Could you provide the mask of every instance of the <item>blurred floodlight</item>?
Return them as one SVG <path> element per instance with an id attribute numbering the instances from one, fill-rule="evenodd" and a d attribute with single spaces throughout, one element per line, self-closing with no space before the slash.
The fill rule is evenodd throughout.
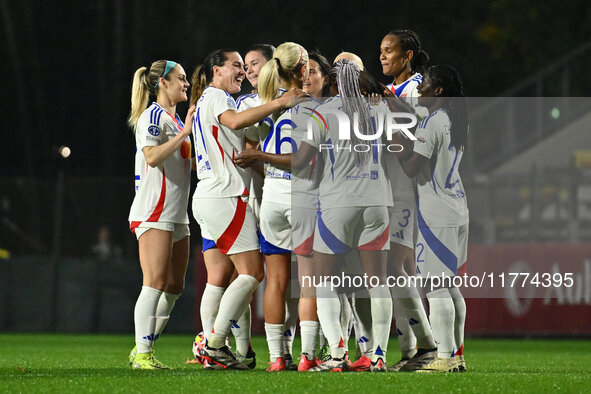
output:
<path id="1" fill-rule="evenodd" d="M 64 158 L 68 158 L 69 157 L 71 153 L 71 149 L 69 147 L 65 146 L 61 146 L 58 151 L 60 155 Z"/>

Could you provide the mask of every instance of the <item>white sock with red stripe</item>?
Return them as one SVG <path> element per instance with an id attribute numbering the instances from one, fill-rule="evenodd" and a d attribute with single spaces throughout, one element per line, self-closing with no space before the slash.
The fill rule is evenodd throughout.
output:
<path id="1" fill-rule="evenodd" d="M 220 348 L 225 346 L 225 340 L 231 330 L 231 326 L 237 324 L 238 320 L 244 312 L 252 299 L 252 296 L 259 284 L 258 280 L 252 276 L 244 274 L 240 274 L 230 285 L 223 294 L 212 332 L 208 337 L 208 346 L 212 348 Z"/>
<path id="2" fill-rule="evenodd" d="M 385 363 L 392 318 L 392 301 L 390 293 L 387 287 L 379 286 L 369 289 L 371 300 L 372 331 L 373 335 L 373 359 L 376 359 L 381 356 Z"/>
<path id="3" fill-rule="evenodd" d="M 312 360 L 315 358 L 318 336 L 319 322 L 315 321 L 301 321 L 300 324 L 301 346 L 301 352 L 307 354 L 308 360 Z"/>
<path id="4" fill-rule="evenodd" d="M 351 305 L 347 297 L 347 294 L 340 294 L 338 295 L 341 307 L 340 317 L 340 321 L 341 327 L 343 334 L 343 339 L 345 347 L 345 351 L 348 351 L 348 342 L 350 334 L 350 325 L 352 317 L 352 310 Z"/>
<path id="5" fill-rule="evenodd" d="M 279 357 L 284 357 L 284 341 L 283 332 L 284 324 L 275 324 L 265 323 L 265 329 L 266 337 L 269 349 L 270 360 L 273 364 Z"/>
<path id="6" fill-rule="evenodd" d="M 155 338 L 155 327 L 156 321 L 155 316 L 158 303 L 163 292 L 148 286 L 143 286 L 137 299 L 134 311 L 135 335 L 135 340 L 137 348 L 137 353 L 149 353 L 152 348 L 153 342 Z"/>
<path id="7" fill-rule="evenodd" d="M 371 303 L 369 294 L 366 289 L 354 293 L 352 300 L 352 311 L 354 318 L 354 327 L 356 340 L 362 354 L 367 357 L 371 358 L 373 349 L 372 332 Z"/>
<path id="8" fill-rule="evenodd" d="M 454 330 L 455 310 L 453 301 L 449 293 L 448 289 L 439 289 L 427 294 L 430 308 L 430 314 L 429 316 L 434 337 L 438 344 L 438 353 L 440 358 L 449 358 L 453 356 L 455 348 Z"/>
<path id="9" fill-rule="evenodd" d="M 454 335 L 455 341 L 457 348 L 455 355 L 459 356 L 462 355 L 463 357 L 464 343 L 464 329 L 466 317 L 466 304 L 463 296 L 458 288 L 450 288 L 449 291 L 452 297 L 453 302 L 455 310 L 454 331 Z"/>
<path id="10" fill-rule="evenodd" d="M 251 307 L 249 303 L 246 310 L 242 315 L 238 321 L 236 325 L 232 325 L 231 331 L 235 339 L 236 345 L 236 352 L 242 356 L 246 356 L 251 343 Z"/>
<path id="11" fill-rule="evenodd" d="M 345 347 L 343 338 L 343 334 L 340 322 L 341 304 L 335 291 L 331 291 L 330 282 L 326 282 L 317 287 L 317 312 L 320 324 L 331 350 L 331 356 L 334 358 L 343 358 L 345 354 Z"/>
<path id="12" fill-rule="evenodd" d="M 213 328 L 213 325 L 219 310 L 220 302 L 225 291 L 225 288 L 212 285 L 207 283 L 201 299 L 200 310 L 200 314 L 204 335 L 207 339 Z"/>

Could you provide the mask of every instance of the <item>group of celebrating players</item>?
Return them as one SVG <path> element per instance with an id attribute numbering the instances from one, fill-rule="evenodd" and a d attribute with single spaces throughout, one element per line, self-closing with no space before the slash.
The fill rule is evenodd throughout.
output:
<path id="1" fill-rule="evenodd" d="M 430 311 L 428 319 L 419 289 L 410 280 L 401 285 L 386 287 L 386 278 L 452 276 L 465 269 L 468 231 L 468 208 L 458 169 L 467 140 L 468 124 L 461 78 L 451 66 L 427 66 L 429 59 L 414 31 L 396 29 L 381 40 L 380 57 L 383 74 L 395 80 L 384 87 L 365 70 L 360 57 L 342 52 L 331 65 L 318 51 L 309 52 L 297 43 L 287 42 L 277 46 L 257 44 L 243 57 L 233 49 L 214 50 L 194 72 L 190 84 L 182 65 L 162 59 L 135 71 L 129 125 L 134 129 L 137 148 L 135 162 L 136 195 L 129 215 L 130 228 L 137 238 L 144 282 L 134 312 L 136 345 L 128 357 L 133 369 L 168 369 L 154 357 L 153 344 L 158 339 L 183 288 L 189 253 L 188 206 L 191 170 L 196 170 L 198 179 L 191 210 L 201 230 L 207 281 L 200 307 L 203 330 L 194 343 L 195 360 L 206 369 L 251 370 L 257 363 L 250 339 L 250 301 L 260 282 L 265 278 L 264 307 L 265 329 L 270 358 L 268 371 L 397 371 L 446 372 L 467 370 L 462 352 L 466 306 L 459 288 L 430 286 L 426 294 Z M 342 272 L 346 257 L 360 260 L 362 274 L 376 280 L 354 289 L 334 285 L 330 278 Z M 388 368 L 386 358 L 392 316 L 395 320 L 402 359 Z M 297 364 L 292 357 L 293 337 L 300 319 L 301 353 Z M 183 124 L 176 111 L 176 104 L 187 100 L 191 84 L 191 105 Z M 356 361 L 349 358 L 348 340 L 353 331 L 357 341 Z M 234 100 L 246 77 L 255 90 Z M 398 125 L 392 113 L 405 113 L 417 121 Z M 235 339 L 235 355 L 226 342 L 231 332 Z M 292 278 L 292 265 L 297 268 L 297 279 Z"/>

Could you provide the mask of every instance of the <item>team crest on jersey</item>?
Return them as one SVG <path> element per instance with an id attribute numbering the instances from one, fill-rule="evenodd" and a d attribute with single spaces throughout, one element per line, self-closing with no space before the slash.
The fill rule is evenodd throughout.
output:
<path id="1" fill-rule="evenodd" d="M 148 127 L 148 131 L 151 135 L 155 136 L 159 136 L 160 134 L 160 129 L 159 127 L 155 125 L 152 125 Z"/>
<path id="2" fill-rule="evenodd" d="M 422 137 L 418 137 L 418 141 L 422 143 L 425 143 L 426 142 L 424 138 Z"/>

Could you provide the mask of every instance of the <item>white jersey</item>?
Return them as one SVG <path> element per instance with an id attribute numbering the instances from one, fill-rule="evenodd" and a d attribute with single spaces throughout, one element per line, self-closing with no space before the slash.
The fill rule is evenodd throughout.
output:
<path id="1" fill-rule="evenodd" d="M 379 141 L 362 141 L 360 146 L 352 146 L 351 140 L 339 140 L 339 125 L 336 115 L 326 115 L 325 111 L 342 111 L 342 99 L 338 95 L 317 107 L 315 111 L 322 116 L 326 124 L 326 128 L 314 127 L 313 138 L 305 141 L 320 151 L 324 160 L 324 167 L 321 181 L 319 187 L 319 197 L 321 209 L 343 207 L 392 206 L 392 197 L 390 184 L 386 174 L 385 164 L 383 159 L 384 149 L 379 147 Z M 362 166 L 357 165 L 355 150 L 367 150 L 367 162 Z M 371 115 L 377 110 L 367 103 Z"/>
<path id="2" fill-rule="evenodd" d="M 175 152 L 156 167 L 151 167 L 146 163 L 143 148 L 149 146 L 157 146 L 165 143 L 176 136 L 185 127 L 178 116 L 174 117 L 164 110 L 161 106 L 154 102 L 143 112 L 138 120 L 135 133 L 136 144 L 135 167 L 135 184 L 136 194 L 130 210 L 129 220 L 133 229 L 141 222 L 168 222 L 185 224 L 189 223 L 187 208 L 190 186 L 191 156 L 191 143 L 188 137 Z"/>
<path id="3" fill-rule="evenodd" d="M 414 151 L 430 160 L 430 166 L 423 169 L 417 176 L 418 206 L 419 222 L 421 215 L 428 227 L 456 227 L 469 223 L 467 202 L 465 192 L 458 169 L 464 152 L 455 148 L 451 143 L 451 124 L 447 112 L 442 109 L 438 109 L 420 122 L 415 135 L 418 139 L 414 146 Z"/>
<path id="4" fill-rule="evenodd" d="M 233 161 L 234 157 L 245 148 L 245 130 L 233 130 L 219 123 L 219 116 L 227 110 L 236 111 L 237 107 L 233 98 L 225 91 L 212 87 L 207 87 L 197 102 L 193 127 L 194 139 L 196 147 L 198 184 L 193 198 L 205 197 L 216 198 L 233 197 L 247 195 L 251 179 L 250 170 L 241 168 L 235 165 Z"/>

